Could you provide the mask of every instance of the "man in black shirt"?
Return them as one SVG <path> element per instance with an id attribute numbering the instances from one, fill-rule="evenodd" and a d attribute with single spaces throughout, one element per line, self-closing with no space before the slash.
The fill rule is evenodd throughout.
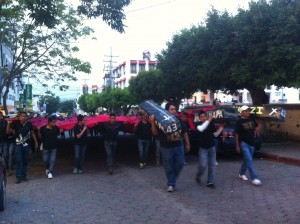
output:
<path id="1" fill-rule="evenodd" d="M 4 158 L 6 162 L 6 137 L 7 121 L 5 120 L 2 112 L 0 112 L 0 157 L 4 157 Z M 7 166 L 7 163 L 6 164 Z"/>
<path id="2" fill-rule="evenodd" d="M 200 122 L 195 124 L 197 128 L 198 132 L 199 154 L 199 162 L 198 171 L 196 176 L 196 180 L 200 185 L 201 181 L 201 178 L 207 166 L 208 166 L 207 187 L 209 187 L 213 189 L 215 188 L 215 182 L 216 160 L 216 151 L 215 146 L 214 137 L 216 137 L 221 133 L 223 129 L 223 125 L 220 125 L 218 130 L 216 130 L 215 126 L 212 122 L 212 118 L 211 117 L 207 117 L 206 113 L 204 111 L 200 111 L 199 114 L 199 118 Z"/>
<path id="3" fill-rule="evenodd" d="M 53 172 L 55 163 L 58 144 L 58 137 L 59 133 L 63 132 L 63 129 L 59 129 L 56 125 L 56 120 L 57 120 L 56 116 L 50 116 L 48 119 L 48 124 L 40 129 L 38 131 L 40 139 L 41 137 L 42 143 L 41 148 L 43 151 L 43 160 L 45 164 L 46 172 L 48 179 L 52 179 L 53 177 Z"/>
<path id="4" fill-rule="evenodd" d="M 17 184 L 21 182 L 22 181 L 27 181 L 27 169 L 28 159 L 30 148 L 29 146 L 31 137 L 31 135 L 34 140 L 36 150 L 38 147 L 38 143 L 35 135 L 33 131 L 32 125 L 31 123 L 27 121 L 27 116 L 26 112 L 20 112 L 19 116 L 19 120 L 15 121 L 10 124 L 11 123 L 8 123 L 9 127 L 8 128 L 8 134 L 13 132 L 15 139 L 15 143 L 16 143 L 15 147 L 16 159 L 16 182 Z"/>
<path id="5" fill-rule="evenodd" d="M 137 138 L 138 146 L 140 161 L 140 167 L 141 169 L 145 167 L 147 161 L 151 138 L 152 138 L 151 125 L 148 121 L 147 117 L 143 115 L 141 120 L 135 127 L 135 133 Z"/>
<path id="6" fill-rule="evenodd" d="M 160 148 L 162 156 L 164 169 L 165 169 L 165 173 L 167 178 L 167 192 L 172 192 L 175 190 L 176 184 L 177 179 L 184 165 L 184 151 L 183 138 L 185 142 L 186 151 L 189 152 L 190 150 L 190 145 L 186 127 L 181 119 L 177 117 L 181 124 L 181 136 L 177 139 L 171 139 L 165 134 L 160 130 L 158 128 L 155 124 L 155 118 L 153 114 L 150 118 L 151 128 L 153 135 L 158 136 L 160 143 Z M 170 102 L 166 104 L 165 109 L 174 115 L 176 115 L 176 105 Z"/>
<path id="7" fill-rule="evenodd" d="M 113 173 L 113 166 L 115 154 L 116 154 L 117 142 L 118 133 L 123 130 L 123 126 L 122 123 L 117 123 L 116 120 L 116 114 L 112 113 L 111 113 L 109 117 L 109 122 L 105 123 L 103 127 L 104 143 L 105 150 L 106 152 L 107 166 L 109 174 L 112 175 Z"/>
<path id="8" fill-rule="evenodd" d="M 243 158 L 243 162 L 239 174 L 239 178 L 246 181 L 249 179 L 245 175 L 248 168 L 250 176 L 253 185 L 261 185 L 261 181 L 259 180 L 253 165 L 254 143 L 254 139 L 255 133 L 259 133 L 260 129 L 260 122 L 258 126 L 256 121 L 250 114 L 250 108 L 246 105 L 241 107 L 241 117 L 236 124 L 235 132 L 236 150 L 239 155 L 242 150 Z"/>
<path id="9" fill-rule="evenodd" d="M 75 158 L 75 165 L 73 170 L 73 174 L 82 174 L 83 172 L 83 166 L 86 149 L 87 138 L 88 128 L 86 125 L 86 121 L 83 115 L 78 115 L 77 120 L 78 121 L 74 128 L 74 134 L 75 138 L 74 142 Z"/>

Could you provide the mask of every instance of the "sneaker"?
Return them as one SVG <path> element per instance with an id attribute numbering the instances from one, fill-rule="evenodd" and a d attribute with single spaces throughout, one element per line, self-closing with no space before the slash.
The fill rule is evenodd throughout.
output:
<path id="1" fill-rule="evenodd" d="M 49 172 L 49 171 L 47 168 L 45 172 L 46 174 L 47 176 Z"/>
<path id="2" fill-rule="evenodd" d="M 48 179 L 52 179 L 53 177 L 54 176 L 50 173 L 48 173 Z"/>
<path id="3" fill-rule="evenodd" d="M 113 175 L 113 170 L 111 169 L 109 169 L 108 173 L 109 171 L 109 175 Z"/>
<path id="4" fill-rule="evenodd" d="M 21 183 L 21 179 L 19 178 L 17 178 L 15 183 L 17 184 Z"/>
<path id="5" fill-rule="evenodd" d="M 144 168 L 144 164 L 142 163 L 139 164 L 141 170 L 142 169 Z"/>
<path id="6" fill-rule="evenodd" d="M 83 170 L 80 170 L 79 168 L 78 173 L 79 174 L 83 174 Z"/>
<path id="7" fill-rule="evenodd" d="M 76 168 L 73 169 L 73 174 L 78 174 L 78 169 Z"/>
<path id="8" fill-rule="evenodd" d="M 175 189 L 171 186 L 168 186 L 167 191 L 168 192 L 173 192 L 174 190 Z"/>
<path id="9" fill-rule="evenodd" d="M 254 179 L 253 181 L 252 179 L 252 184 L 258 186 L 262 184 L 260 180 L 258 179 Z"/>
<path id="10" fill-rule="evenodd" d="M 215 189 L 217 187 L 212 183 L 208 183 L 206 186 L 212 189 Z"/>
<path id="11" fill-rule="evenodd" d="M 22 177 L 21 180 L 26 182 L 27 181 L 28 181 L 27 177 Z"/>
<path id="12" fill-rule="evenodd" d="M 201 178 L 197 176 L 195 179 L 198 184 L 201 184 Z"/>
<path id="13" fill-rule="evenodd" d="M 239 178 L 245 181 L 246 181 L 249 179 L 245 176 L 247 175 L 240 175 L 239 173 Z"/>
<path id="14" fill-rule="evenodd" d="M 215 165 L 218 166 L 220 164 L 216 161 Z"/>

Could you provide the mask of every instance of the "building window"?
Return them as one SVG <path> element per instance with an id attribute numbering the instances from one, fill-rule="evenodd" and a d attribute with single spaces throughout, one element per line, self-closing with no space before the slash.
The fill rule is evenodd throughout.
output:
<path id="1" fill-rule="evenodd" d="M 145 64 L 140 64 L 139 67 L 139 71 L 144 71 L 145 69 Z"/>
<path id="2" fill-rule="evenodd" d="M 149 70 L 154 70 L 155 69 L 155 65 L 153 64 L 149 64 Z"/>
<path id="3" fill-rule="evenodd" d="M 131 64 L 131 70 L 130 68 L 131 74 L 136 74 L 137 72 L 137 68 L 136 64 Z"/>
<path id="4" fill-rule="evenodd" d="M 275 92 L 275 96 L 281 96 L 281 92 Z"/>
<path id="5" fill-rule="evenodd" d="M 267 85 L 266 88 L 267 90 L 271 90 L 271 85 Z"/>

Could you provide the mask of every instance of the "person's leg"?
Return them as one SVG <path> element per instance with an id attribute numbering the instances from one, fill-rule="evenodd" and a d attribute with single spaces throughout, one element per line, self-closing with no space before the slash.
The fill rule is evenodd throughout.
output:
<path id="1" fill-rule="evenodd" d="M 49 158 L 50 150 L 45 150 L 44 148 L 43 153 L 43 159 L 45 168 L 47 173 L 49 172 Z"/>
<path id="2" fill-rule="evenodd" d="M 144 160 L 143 158 L 144 162 L 144 166 L 147 162 L 148 158 L 148 154 L 150 146 L 150 140 L 145 140 L 144 145 Z"/>
<path id="3" fill-rule="evenodd" d="M 16 145 L 15 149 L 16 157 L 16 178 L 17 180 L 22 178 L 22 156 L 21 147 L 20 145 Z"/>
<path id="4" fill-rule="evenodd" d="M 243 153 L 243 156 L 245 164 L 249 172 L 250 176 L 251 180 L 258 179 L 258 177 L 254 168 L 253 162 L 253 158 L 254 148 L 253 146 L 249 146 L 249 145 L 243 142 L 241 142 L 241 149 Z"/>
<path id="5" fill-rule="evenodd" d="M 174 181 L 174 175 L 175 177 L 174 170 L 174 148 L 168 148 L 160 147 L 162 156 L 163 164 L 165 172 L 167 179 L 167 184 L 168 186 L 172 186 L 173 188 L 177 185 L 176 184 Z"/>
<path id="6" fill-rule="evenodd" d="M 138 139 L 137 144 L 138 142 L 138 146 L 139 156 L 140 164 L 143 163 L 143 141 L 140 139 Z"/>
<path id="7" fill-rule="evenodd" d="M 9 169 L 13 169 L 14 155 L 15 155 L 14 151 L 15 153 L 15 143 L 13 142 L 9 142 L 8 145 L 9 155 L 9 159 L 8 163 L 9 165 Z"/>
<path id="8" fill-rule="evenodd" d="M 159 157 L 161 157 L 160 142 L 159 140 L 155 138 L 155 148 L 156 148 L 155 152 L 156 164 L 159 165 L 160 165 L 161 158 Z"/>
<path id="9" fill-rule="evenodd" d="M 112 164 L 113 166 L 112 157 L 112 149 L 111 142 L 105 141 L 104 144 L 106 153 L 107 167 L 110 170 L 112 170 Z"/>
<path id="10" fill-rule="evenodd" d="M 1 144 L 2 154 L 3 160 L 4 158 L 5 166 L 7 167 L 9 166 L 8 162 L 9 158 L 8 159 L 9 154 L 8 150 L 8 146 L 7 142 L 3 142 L 5 143 Z"/>
<path id="11" fill-rule="evenodd" d="M 112 156 L 112 167 L 114 165 L 115 155 L 116 157 L 117 145 L 117 141 L 113 141 L 111 144 Z"/>
<path id="12" fill-rule="evenodd" d="M 197 178 L 199 178 L 199 181 L 204 172 L 207 166 L 208 161 L 207 160 L 208 155 L 208 151 L 207 149 L 199 148 L 199 153 L 198 151 L 199 159 L 198 171 L 196 177 Z"/>
<path id="13" fill-rule="evenodd" d="M 75 159 L 74 164 L 74 170 L 73 172 L 74 174 L 78 172 L 79 164 L 79 160 L 80 154 L 79 156 L 80 150 L 80 145 L 76 144 L 74 146 Z"/>
<path id="14" fill-rule="evenodd" d="M 81 146 L 80 144 L 80 156 L 79 167 L 79 171 L 81 171 L 82 173 L 84 162 L 86 150 L 86 144 L 82 144 Z"/>
<path id="15" fill-rule="evenodd" d="M 28 144 L 27 146 L 23 146 L 21 150 L 22 152 L 22 173 L 21 177 L 22 175 L 22 180 L 26 180 L 27 176 L 27 170 L 29 155 L 30 148 Z"/>
<path id="16" fill-rule="evenodd" d="M 174 175 L 175 173 L 174 179 L 175 185 L 176 183 L 177 177 L 178 177 L 184 165 L 185 161 L 185 157 L 183 145 L 182 146 L 176 147 L 175 152 L 176 153 L 175 157 L 175 161 L 174 168 L 175 168 Z"/>
<path id="17" fill-rule="evenodd" d="M 49 163 L 49 173 L 53 174 L 55 164 L 56 158 L 57 149 L 52 149 L 50 150 Z"/>
<path id="18" fill-rule="evenodd" d="M 214 184 L 215 180 L 216 166 L 216 153 L 215 146 L 211 147 L 213 148 L 208 149 L 208 177 L 207 184 L 211 184 L 210 183 Z"/>

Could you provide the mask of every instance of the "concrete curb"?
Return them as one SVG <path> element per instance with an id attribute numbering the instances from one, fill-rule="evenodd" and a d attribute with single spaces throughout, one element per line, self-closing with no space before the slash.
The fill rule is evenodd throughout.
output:
<path id="1" fill-rule="evenodd" d="M 281 156 L 273 154 L 261 152 L 257 152 L 257 156 L 259 156 L 267 160 L 275 161 L 278 162 L 287 164 L 296 166 L 300 166 L 300 159 L 293 158 L 289 157 Z"/>

